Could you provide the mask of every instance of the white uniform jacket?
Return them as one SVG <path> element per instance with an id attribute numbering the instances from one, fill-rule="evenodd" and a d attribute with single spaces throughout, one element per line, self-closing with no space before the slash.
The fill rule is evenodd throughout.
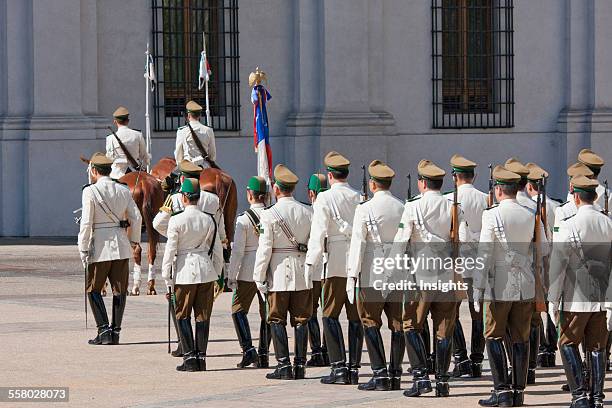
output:
<path id="1" fill-rule="evenodd" d="M 211 215 L 202 212 L 195 206 L 187 206 L 183 212 L 174 216 L 170 220 L 167 232 L 168 236 L 162 264 L 162 277 L 168 281 L 172 276 L 174 284 L 181 285 L 205 283 L 215 281 L 221 273 L 223 265 L 223 257 L 222 248 L 218 236 L 214 234 L 214 222 Z M 214 242 L 212 256 L 207 255 Z M 174 274 L 172 267 L 175 262 Z"/>
<path id="2" fill-rule="evenodd" d="M 406 252 L 408 242 L 411 242 L 411 252 L 413 257 L 432 260 L 437 259 L 448 260 L 452 255 L 450 243 L 451 222 L 453 202 L 445 197 L 438 191 L 428 191 L 422 194 L 420 198 L 407 202 L 404 207 L 399 227 L 394 239 L 394 244 L 391 256 L 393 258 Z M 454 278 L 454 272 L 452 268 L 447 269 L 439 268 L 430 261 L 429 266 L 425 263 L 413 265 L 414 270 L 410 271 L 418 283 L 420 281 L 433 283 L 439 280 L 447 281 Z M 465 224 L 461 209 L 459 209 L 459 225 L 461 231 L 461 224 Z M 405 274 L 409 271 L 401 271 Z"/>
<path id="3" fill-rule="evenodd" d="M 150 158 L 147 152 L 145 140 L 140 131 L 133 130 L 126 126 L 119 126 L 116 134 L 132 156 L 141 166 L 146 167 L 150 162 Z M 106 136 L 106 156 L 110 159 L 114 160 L 112 167 L 111 178 L 118 179 L 124 176 L 128 168 L 132 166 L 123 150 L 113 134 Z"/>
<path id="4" fill-rule="evenodd" d="M 256 254 L 259 242 L 259 224 L 254 226 L 246 212 L 237 217 L 234 239 L 228 272 L 228 280 L 238 280 L 248 282 L 253 282 L 253 274 L 255 263 Z M 264 204 L 254 204 L 250 208 L 259 218 L 264 209 Z"/>
<path id="5" fill-rule="evenodd" d="M 355 212 L 360 200 L 360 193 L 352 188 L 348 183 L 334 183 L 329 190 L 319 193 L 313 207 L 313 218 L 308 245 L 308 252 L 306 256 L 306 264 L 317 266 L 322 264 L 325 251 L 324 244 L 327 237 L 327 266 L 326 277 L 347 277 L 347 262 L 352 230 L 352 223 L 354 219 Z"/>
<path id="6" fill-rule="evenodd" d="M 131 258 L 133 253 L 130 242 L 139 243 L 141 238 L 141 228 L 142 218 L 128 188 L 108 177 L 101 177 L 97 182 L 84 188 L 82 194 L 82 216 L 78 238 L 79 252 L 89 252 L 89 262 L 92 263 Z M 129 235 L 128 230 L 119 227 L 119 221 L 127 220 L 130 224 Z"/>
<path id="7" fill-rule="evenodd" d="M 212 193 L 204 191 L 201 192 L 197 207 L 203 212 L 214 215 L 216 221 L 218 226 L 218 234 L 221 241 L 225 241 L 226 237 L 223 215 L 219 207 L 219 200 L 218 196 Z M 153 221 L 153 227 L 163 236 L 167 236 L 167 230 L 172 214 L 180 212 L 184 210 L 181 193 L 175 193 L 172 197 L 172 213 L 168 213 L 164 211 L 160 211 L 155 217 Z"/>
<path id="8" fill-rule="evenodd" d="M 386 256 L 390 253 L 393 241 L 404 210 L 404 204 L 389 191 L 377 191 L 371 199 L 359 205 L 356 209 L 353 224 L 352 235 L 349 252 L 347 273 L 349 278 L 360 278 L 360 287 L 370 287 L 379 277 L 374 270 L 374 259 Z M 371 226 L 376 223 L 378 234 Z"/>
<path id="9" fill-rule="evenodd" d="M 197 165 L 207 168 L 209 167 L 208 163 L 203 156 L 194 139 L 189 126 L 183 126 L 177 130 L 176 145 L 174 154 L 177 164 L 184 160 L 188 160 Z M 213 129 L 200 123 L 199 121 L 190 121 L 191 126 L 197 135 L 208 156 L 212 161 L 216 161 L 216 147 L 214 133 Z"/>
<path id="10" fill-rule="evenodd" d="M 299 244 L 307 244 L 309 236 L 312 217 L 312 208 L 296 200 L 292 197 L 283 197 L 273 206 L 263 211 L 261 215 L 261 227 L 253 277 L 253 281 L 261 283 L 267 282 L 269 291 L 273 292 L 286 291 L 300 291 L 312 288 L 312 276 L 306 276 L 305 263 L 305 254 L 297 250 L 283 231 L 277 215 L 281 217 L 289 228 Z"/>
<path id="11" fill-rule="evenodd" d="M 585 205 L 578 208 L 576 215 L 560 223 L 559 229 L 554 233 L 553 251 L 551 255 L 550 270 L 550 278 L 551 284 L 548 301 L 555 302 L 563 301 L 561 310 L 575 312 L 596 312 L 605 310 L 604 300 L 612 300 L 605 294 L 610 293 L 610 262 L 612 239 L 612 221 L 592 205 Z"/>
<path id="12" fill-rule="evenodd" d="M 488 195 L 475 188 L 472 184 L 463 184 L 458 187 L 457 195 L 463 217 L 465 222 L 460 224 L 459 237 L 461 242 L 467 243 L 470 242 L 478 242 L 482 223 L 482 214 L 487 207 Z M 446 199 L 453 200 L 453 192 L 445 194 Z"/>
<path id="13" fill-rule="evenodd" d="M 535 212 L 519 203 L 516 199 L 504 199 L 500 204 L 486 210 L 483 214 L 478 256 L 483 266 L 474 270 L 474 288 L 485 290 L 485 295 L 487 299 L 498 301 L 509 301 L 530 300 L 535 298 L 535 287 L 534 260 L 532 240 L 534 235 L 535 221 Z M 540 226 L 540 250 L 541 258 L 539 264 L 543 265 L 542 258 L 548 254 L 549 248 L 542 223 Z"/>

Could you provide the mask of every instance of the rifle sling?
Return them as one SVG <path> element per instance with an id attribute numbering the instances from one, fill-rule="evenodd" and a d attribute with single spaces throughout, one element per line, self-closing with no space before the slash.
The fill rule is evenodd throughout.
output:
<path id="1" fill-rule="evenodd" d="M 128 150 L 127 148 L 117 135 L 113 130 L 113 134 L 120 147 L 123 151 L 134 170 L 139 170 L 140 168 L 139 164 L 137 162 Z"/>
<path id="2" fill-rule="evenodd" d="M 202 143 L 197 134 L 189 122 L 188 121 L 188 126 L 190 130 L 193 139 L 197 147 L 205 161 L 213 168 L 217 168 L 216 164 L 211 160 L 206 149 L 204 147 Z"/>

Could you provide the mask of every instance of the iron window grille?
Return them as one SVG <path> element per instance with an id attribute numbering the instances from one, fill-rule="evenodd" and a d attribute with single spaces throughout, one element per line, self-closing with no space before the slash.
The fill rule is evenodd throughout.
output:
<path id="1" fill-rule="evenodd" d="M 152 0 L 153 54 L 158 82 L 157 91 L 153 98 L 153 122 L 155 131 L 171 131 L 184 124 L 185 105 L 188 100 L 194 100 L 205 107 L 205 89 L 198 90 L 200 57 L 203 46 L 202 32 L 206 37 L 207 55 L 211 70 L 209 86 L 209 96 L 212 126 L 215 130 L 224 130 L 233 131 L 240 130 L 239 59 L 238 0 Z"/>
<path id="2" fill-rule="evenodd" d="M 505 128 L 514 126 L 513 5 L 513 0 L 432 0 L 432 38 L 433 128 Z"/>

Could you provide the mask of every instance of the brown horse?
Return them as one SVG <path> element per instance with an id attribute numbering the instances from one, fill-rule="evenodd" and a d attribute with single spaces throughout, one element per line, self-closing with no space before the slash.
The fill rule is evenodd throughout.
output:
<path id="1" fill-rule="evenodd" d="M 147 295 L 156 295 L 155 282 L 154 264 L 156 257 L 157 245 L 160 239 L 160 235 L 153 227 L 153 220 L 165 200 L 165 195 L 161 185 L 157 178 L 152 175 L 145 172 L 133 172 L 125 175 L 119 181 L 127 185 L 131 192 L 134 200 L 141 213 L 144 227 L 147 233 L 148 243 L 148 286 Z M 141 271 L 142 249 L 139 243 L 134 248 L 134 285 L 131 292 L 132 295 L 139 295 L 140 291 L 139 287 Z"/>
<path id="2" fill-rule="evenodd" d="M 220 169 L 208 168 L 203 170 L 200 176 L 200 185 L 203 190 L 207 190 L 215 193 L 219 198 L 219 205 L 224 217 L 225 230 L 229 249 L 229 244 L 233 242 L 235 229 L 235 222 L 237 211 L 237 203 L 238 205 L 236 184 L 230 175 Z"/>

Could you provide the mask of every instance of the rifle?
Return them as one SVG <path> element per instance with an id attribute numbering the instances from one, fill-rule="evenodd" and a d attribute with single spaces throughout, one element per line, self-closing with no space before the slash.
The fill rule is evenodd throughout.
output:
<path id="1" fill-rule="evenodd" d="M 608 182 L 609 181 L 605 180 L 604 185 L 605 190 L 604 193 L 604 208 L 603 212 L 605 215 L 609 215 L 609 197 Z"/>
<path id="2" fill-rule="evenodd" d="M 494 189 L 493 170 L 493 165 L 489 163 L 488 169 L 489 167 L 489 183 L 488 202 L 488 206 L 491 207 L 494 205 L 495 201 Z"/>
<path id="3" fill-rule="evenodd" d="M 88 261 L 84 267 L 84 279 L 85 283 L 84 298 L 85 317 L 86 331 L 88 328 L 88 311 L 87 300 L 88 302 L 87 295 L 87 284 L 88 266 L 89 264 Z"/>
<path id="4" fill-rule="evenodd" d="M 362 202 L 364 202 L 368 200 L 368 189 L 366 173 L 366 166 L 362 164 L 362 175 L 363 173 L 362 180 L 362 194 L 361 198 Z"/>
<path id="5" fill-rule="evenodd" d="M 453 201 L 451 213 L 451 224 L 450 237 L 452 245 L 452 255 L 454 259 L 458 256 L 459 236 L 459 214 L 458 191 L 456 179 L 454 177 L 454 182 Z"/>
<path id="6" fill-rule="evenodd" d="M 549 229 L 548 231 L 547 209 L 546 194 L 547 178 L 546 178 L 543 173 L 541 183 L 541 187 L 542 191 L 541 192 L 542 196 L 541 209 L 541 221 L 543 225 L 545 233 L 548 240 L 548 235 Z"/>
<path id="7" fill-rule="evenodd" d="M 538 181 L 538 185 L 537 206 L 535 215 L 534 232 L 533 236 L 534 252 L 535 259 L 534 262 L 535 288 L 535 293 L 536 297 L 535 301 L 536 305 L 536 312 L 542 312 L 546 311 L 546 304 L 544 300 L 544 296 L 541 278 L 540 274 L 542 270 L 540 244 L 541 242 L 540 229 L 542 222 L 542 201 L 543 179 Z"/>
<path id="8" fill-rule="evenodd" d="M 411 189 L 411 175 L 410 172 L 407 176 L 408 181 L 407 194 L 407 201 L 408 201 L 412 198 Z"/>
<path id="9" fill-rule="evenodd" d="M 187 116 L 186 117 L 186 121 L 191 133 L 193 139 L 195 143 L 203 157 L 205 161 L 209 164 L 211 168 L 220 169 L 220 168 L 216 163 L 216 162 L 209 157 L 208 153 L 202 144 L 202 143 L 191 125 L 189 120 Z"/>
<path id="10" fill-rule="evenodd" d="M 135 171 L 140 171 L 140 166 L 138 163 L 128 150 L 126 146 L 124 144 L 120 139 L 116 133 L 112 128 L 113 127 L 108 126 L 107 128 L 111 131 L 114 136 L 120 147 L 123 151 L 126 156 L 126 157 Z"/>

